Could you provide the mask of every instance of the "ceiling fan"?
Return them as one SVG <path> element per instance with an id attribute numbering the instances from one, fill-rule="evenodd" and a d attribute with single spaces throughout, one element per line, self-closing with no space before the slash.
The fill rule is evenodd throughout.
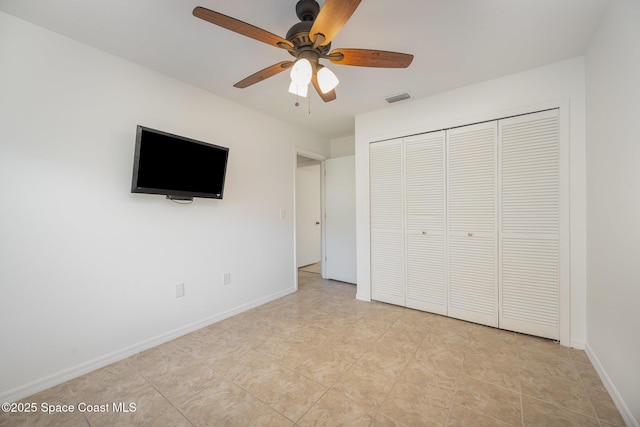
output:
<path id="1" fill-rule="evenodd" d="M 320 97 L 326 102 L 336 100 L 335 88 L 339 82 L 334 73 L 319 63 L 322 58 L 335 64 L 344 65 L 383 68 L 406 68 L 412 63 L 413 55 L 402 53 L 377 50 L 345 48 L 330 50 L 332 40 L 343 27 L 359 5 L 362 0 L 326 0 L 321 10 L 316 0 L 299 0 L 296 5 L 296 13 L 300 21 L 292 26 L 284 38 L 239 20 L 202 7 L 196 7 L 193 11 L 194 16 L 240 34 L 288 51 L 296 59 L 291 61 L 283 61 L 258 71 L 233 85 L 238 88 L 245 88 L 291 68 L 291 84 L 288 91 L 306 97 L 309 83 L 313 85 Z"/>

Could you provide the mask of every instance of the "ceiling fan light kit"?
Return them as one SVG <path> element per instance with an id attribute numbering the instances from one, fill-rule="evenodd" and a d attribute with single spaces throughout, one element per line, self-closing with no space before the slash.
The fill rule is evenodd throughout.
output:
<path id="1" fill-rule="evenodd" d="M 343 27 L 359 5 L 362 0 L 326 0 L 321 9 L 316 0 L 299 0 L 296 5 L 296 13 L 300 21 L 292 26 L 287 33 L 286 38 L 282 38 L 265 30 L 239 20 L 199 6 L 192 11 L 194 16 L 237 33 L 288 51 L 296 59 L 292 61 L 284 61 L 261 70 L 233 85 L 239 88 L 245 88 L 275 75 L 291 67 L 289 92 L 301 96 L 306 96 L 310 82 L 325 103 L 336 99 L 335 88 L 340 81 L 332 71 L 320 64 L 320 59 L 326 59 L 335 64 L 342 65 L 381 68 L 406 68 L 412 63 L 413 55 L 403 53 L 364 49 L 336 49 L 331 51 L 331 41 Z"/>
<path id="2" fill-rule="evenodd" d="M 308 84 L 306 85 L 300 85 L 293 81 L 291 81 L 288 91 L 288 92 L 297 96 L 303 97 L 307 97 L 308 93 Z"/>
<path id="3" fill-rule="evenodd" d="M 339 83 L 337 76 L 329 69 L 320 65 L 317 74 L 318 83 L 323 94 L 325 94 L 335 89 Z"/>
<path id="4" fill-rule="evenodd" d="M 308 85 L 311 81 L 313 70 L 311 63 L 306 58 L 302 58 L 295 62 L 295 63 L 291 69 L 290 75 L 291 81 L 299 85 Z"/>

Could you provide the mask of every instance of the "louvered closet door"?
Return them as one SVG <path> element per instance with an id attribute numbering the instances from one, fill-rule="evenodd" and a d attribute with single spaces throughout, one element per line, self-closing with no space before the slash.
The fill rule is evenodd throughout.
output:
<path id="1" fill-rule="evenodd" d="M 560 163 L 558 110 L 552 110 L 499 121 L 501 186 L 500 190 L 501 222 L 500 245 L 501 274 L 500 285 L 500 327 L 502 328 L 559 340 L 560 268 L 559 245 L 559 171 Z"/>
<path id="2" fill-rule="evenodd" d="M 373 300 L 405 306 L 404 278 L 404 253 L 403 182 L 402 139 L 387 141 L 370 144 L 370 209 L 371 231 L 371 292 Z"/>
<path id="3" fill-rule="evenodd" d="M 492 326 L 498 326 L 497 230 L 497 122 L 491 122 L 452 129 L 447 132 L 447 143 L 448 213 L 449 294 L 448 309 L 449 316 Z"/>
<path id="4" fill-rule="evenodd" d="M 445 268 L 445 154 L 445 132 L 441 131 L 405 138 L 404 142 L 405 200 L 406 226 L 405 230 L 406 242 L 406 307 L 447 315 Z"/>

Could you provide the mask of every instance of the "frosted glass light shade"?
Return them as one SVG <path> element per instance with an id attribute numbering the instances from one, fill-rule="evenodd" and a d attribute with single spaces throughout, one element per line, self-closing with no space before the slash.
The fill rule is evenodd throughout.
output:
<path id="1" fill-rule="evenodd" d="M 340 83 L 337 77 L 332 71 L 325 67 L 323 67 L 318 70 L 317 74 L 318 84 L 323 94 L 327 93 L 334 89 Z"/>
<path id="2" fill-rule="evenodd" d="M 307 85 L 311 82 L 312 74 L 312 66 L 309 60 L 303 58 L 296 61 L 291 70 L 290 73 L 291 80 L 298 85 Z"/>
<path id="3" fill-rule="evenodd" d="M 306 97 L 308 93 L 308 85 L 300 85 L 296 84 L 293 80 L 290 84 L 288 91 L 293 94 L 303 97 Z"/>

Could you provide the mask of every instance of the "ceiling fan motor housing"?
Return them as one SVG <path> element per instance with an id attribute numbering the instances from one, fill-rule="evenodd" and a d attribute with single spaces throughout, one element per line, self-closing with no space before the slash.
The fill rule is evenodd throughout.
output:
<path id="1" fill-rule="evenodd" d="M 294 45 L 294 50 L 289 53 L 297 58 L 301 58 L 305 57 L 311 60 L 317 60 L 320 56 L 325 55 L 330 51 L 331 44 L 329 43 L 323 46 L 319 46 L 313 49 L 313 41 L 309 38 L 309 33 L 313 25 L 315 19 L 320 9 L 319 4 L 314 0 L 299 0 L 296 5 L 296 14 L 301 21 L 293 25 L 284 37 Z"/>
<path id="2" fill-rule="evenodd" d="M 314 21 L 319 12 L 320 8 L 318 3 L 314 0 L 299 0 L 296 5 L 296 13 L 298 17 L 301 21 Z"/>

